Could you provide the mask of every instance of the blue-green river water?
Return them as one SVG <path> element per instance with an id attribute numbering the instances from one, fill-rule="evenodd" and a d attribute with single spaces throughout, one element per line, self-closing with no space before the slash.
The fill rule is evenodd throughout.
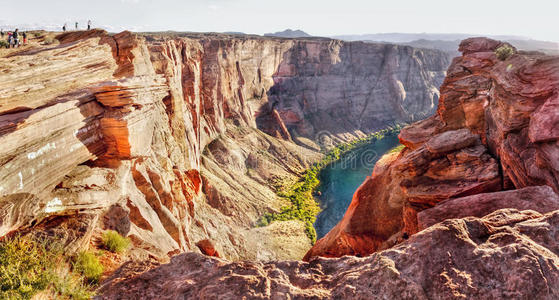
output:
<path id="1" fill-rule="evenodd" d="M 362 184 L 366 177 L 371 175 L 375 164 L 387 151 L 399 145 L 397 135 L 389 136 L 358 148 L 342 156 L 341 159 L 324 168 L 319 175 L 321 182 L 321 195 L 317 197 L 321 204 L 322 210 L 318 216 L 314 226 L 317 232 L 317 237 L 321 238 L 327 233 L 340 221 L 349 205 L 351 203 L 352 197 L 357 188 Z"/>

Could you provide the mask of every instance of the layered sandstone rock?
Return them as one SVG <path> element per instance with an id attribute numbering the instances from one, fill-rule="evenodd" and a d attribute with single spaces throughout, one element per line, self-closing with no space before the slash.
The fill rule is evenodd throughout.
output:
<path id="1" fill-rule="evenodd" d="M 203 251 L 231 259 L 257 259 L 300 258 L 311 245 L 302 222 L 292 221 L 260 228 L 254 226 L 264 213 L 277 211 L 285 204 L 275 193 L 276 182 L 292 180 L 321 156 L 316 145 L 307 138 L 324 129 L 332 130 L 334 135 L 349 138 L 395 121 L 409 120 L 431 109 L 437 84 L 441 81 L 448 59 L 442 53 L 389 45 L 351 44 L 325 39 L 298 40 L 206 34 L 150 35 L 139 36 L 128 32 L 112 35 L 99 30 L 59 34 L 60 45 L 38 46 L 8 51 L 0 60 L 0 214 L 0 236 L 22 232 L 62 236 L 72 251 L 97 243 L 102 230 L 113 229 L 131 238 L 133 245 L 130 255 L 143 259 L 150 257 L 162 259 L 183 251 Z M 350 97 L 363 117 L 373 113 L 385 116 L 373 122 L 370 118 L 347 127 L 356 114 L 338 116 L 330 123 L 340 127 L 331 128 L 324 122 L 317 122 L 311 116 L 330 114 L 349 104 Z M 385 112 L 409 103 L 408 109 L 389 115 Z M 350 95 L 358 87 L 360 92 Z"/>
<path id="2" fill-rule="evenodd" d="M 520 299 L 556 299 L 559 295 L 559 245 L 555 237 L 558 233 L 559 211 L 543 215 L 533 211 L 520 211 L 508 209 L 497 211 L 481 219 L 473 217 L 447 220 L 423 231 L 395 248 L 376 253 L 366 258 L 346 257 L 333 259 L 317 258 L 308 263 L 299 261 L 249 262 L 229 262 L 192 253 L 175 256 L 170 263 L 145 271 L 154 265 L 132 264 L 126 265 L 101 287 L 100 299 L 277 299 L 291 298 L 302 299 L 499 299 L 507 298 Z"/>
<path id="3" fill-rule="evenodd" d="M 436 221 L 418 224 L 417 213 L 435 206 L 431 212 L 437 212 L 436 222 L 447 218 L 471 215 L 481 216 L 502 207 L 533 208 L 542 203 L 537 193 L 518 193 L 519 200 L 498 202 L 490 195 L 461 199 L 454 198 L 508 189 L 545 185 L 559 192 L 559 137 L 556 130 L 559 126 L 557 103 L 559 91 L 559 58 L 532 52 L 518 52 L 501 62 L 493 51 L 506 44 L 493 40 L 478 38 L 463 41 L 460 48 L 464 55 L 454 59 L 443 84 L 437 114 L 403 129 L 399 137 L 405 148 L 397 157 L 393 154 L 383 159 L 376 167 L 372 177 L 367 179 L 355 194 L 352 202 L 342 221 L 307 253 L 306 259 L 315 256 L 341 256 L 347 254 L 368 254 L 399 242 Z M 555 209 L 554 195 L 539 208 L 543 212 Z M 446 203 L 438 209 L 436 205 L 442 201 Z M 464 209 L 469 204 L 476 207 Z"/>

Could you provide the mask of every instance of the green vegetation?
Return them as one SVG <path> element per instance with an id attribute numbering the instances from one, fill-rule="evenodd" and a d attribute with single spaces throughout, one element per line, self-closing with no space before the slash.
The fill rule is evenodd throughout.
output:
<path id="1" fill-rule="evenodd" d="M 100 262 L 98 258 L 93 252 L 88 251 L 84 251 L 79 253 L 74 263 L 74 270 L 78 271 L 90 281 L 95 283 L 98 282 L 104 270 L 104 269 Z"/>
<path id="2" fill-rule="evenodd" d="M 507 45 L 503 45 L 495 50 L 495 53 L 498 59 L 502 61 L 506 60 L 507 59 L 514 54 L 514 50 L 511 46 Z"/>
<path id="3" fill-rule="evenodd" d="M 71 273 L 61 246 L 55 243 L 49 243 L 26 237 L 16 237 L 3 240 L 0 244 L 0 299 L 30 299 L 35 295 L 42 292 L 49 294 L 58 299 L 89 299 L 94 296 L 92 288 L 86 284 L 84 278 L 78 274 Z"/>
<path id="4" fill-rule="evenodd" d="M 279 187 L 277 192 L 278 196 L 287 199 L 291 205 L 283 207 L 279 213 L 268 213 L 260 218 L 259 226 L 266 226 L 275 221 L 302 220 L 305 224 L 305 230 L 307 235 L 314 245 L 316 241 L 316 232 L 313 226 L 317 215 L 320 211 L 319 205 L 313 197 L 313 193 L 319 188 L 320 183 L 318 176 L 321 170 L 330 164 L 340 159 L 344 154 L 375 141 L 384 138 L 385 135 L 392 135 L 398 133 L 402 127 L 398 125 L 394 127 L 382 130 L 378 132 L 371 134 L 364 138 L 347 143 L 341 144 L 328 151 L 320 162 L 316 163 L 304 172 L 298 181 L 291 185 L 286 187 Z"/>
<path id="5" fill-rule="evenodd" d="M 105 249 L 109 250 L 109 251 L 117 253 L 121 253 L 125 251 L 130 245 L 130 241 L 129 239 L 122 236 L 117 232 L 113 230 L 109 230 L 104 233 L 102 237 L 102 243 Z"/>
<path id="6" fill-rule="evenodd" d="M 0 48 L 9 48 L 9 46 L 8 42 L 4 40 L 0 40 Z"/>
<path id="7" fill-rule="evenodd" d="M 58 39 L 57 41 L 54 37 L 47 36 L 47 38 L 46 36 L 43 42 L 44 45 L 49 45 L 58 43 Z"/>
<path id="8" fill-rule="evenodd" d="M 33 34 L 35 38 L 41 38 L 43 35 L 43 33 L 41 32 L 34 32 Z"/>
<path id="9" fill-rule="evenodd" d="M 405 147 L 404 145 L 401 145 L 397 146 L 388 151 L 387 154 L 398 153 L 402 151 Z"/>

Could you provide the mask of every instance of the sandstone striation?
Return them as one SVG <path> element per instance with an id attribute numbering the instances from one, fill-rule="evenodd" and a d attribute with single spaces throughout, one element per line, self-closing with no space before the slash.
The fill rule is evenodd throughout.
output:
<path id="1" fill-rule="evenodd" d="M 559 123 L 557 104 L 559 89 L 559 58 L 538 53 L 515 51 L 514 55 L 501 62 L 493 51 L 507 43 L 481 38 L 464 40 L 459 47 L 464 56 L 454 58 L 442 87 L 437 113 L 428 119 L 413 124 L 403 129 L 399 136 L 401 143 L 406 146 L 399 154 L 391 154 L 380 161 L 373 173 L 356 192 L 350 206 L 341 222 L 306 254 L 305 259 L 317 256 L 367 255 L 400 242 L 418 231 L 444 219 L 471 215 L 480 217 L 501 208 L 535 209 L 544 213 L 556 209 L 556 194 L 559 190 L 559 138 L 556 133 Z M 482 193 L 547 185 L 548 190 L 536 189 L 532 193 L 521 190 L 508 193 L 512 199 L 496 201 L 497 195 Z M 548 195 L 543 199 L 537 198 L 543 194 Z M 478 195 L 466 198 L 460 197 Z"/>
<path id="2" fill-rule="evenodd" d="M 506 209 L 497 211 L 482 218 L 450 219 L 429 228 L 413 236 L 407 241 L 391 249 L 382 251 L 365 258 L 347 256 L 342 258 L 316 258 L 309 262 L 293 261 L 249 262 L 230 262 L 193 253 L 182 254 L 172 258 L 171 263 L 148 270 L 152 265 L 128 263 L 101 287 L 100 299 L 312 299 L 502 299 L 556 299 L 559 295 L 559 245 L 555 237 L 558 233 L 559 211 L 542 215 L 536 212 Z"/>

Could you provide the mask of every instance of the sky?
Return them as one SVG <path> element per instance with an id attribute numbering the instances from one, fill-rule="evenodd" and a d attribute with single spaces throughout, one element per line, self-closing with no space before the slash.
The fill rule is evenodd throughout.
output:
<path id="1" fill-rule="evenodd" d="M 535 39 L 559 42 L 559 0 L 532 0 L 528 1 L 508 0 L 380 0 L 281 0 L 277 1 L 259 0 L 55 0 L 0 0 L 2 11 L 0 15 L 0 26 L 13 25 L 58 28 L 65 22 L 72 26 L 76 20 L 84 27 L 89 18 L 95 27 L 101 27 L 113 32 L 125 30 L 138 31 L 163 31 L 167 30 L 205 32 L 240 32 L 258 34 L 280 31 L 288 28 L 299 29 L 318 36 L 401 32 L 406 33 L 462 33 L 486 35 L 514 35 L 530 37 Z"/>

